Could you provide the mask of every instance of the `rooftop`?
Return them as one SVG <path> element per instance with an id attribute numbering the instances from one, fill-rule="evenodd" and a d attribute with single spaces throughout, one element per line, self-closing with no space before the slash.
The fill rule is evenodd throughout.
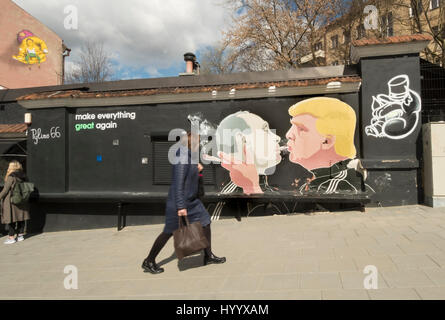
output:
<path id="1" fill-rule="evenodd" d="M 8 124 L 4 125 L 0 125 L 0 133 L 23 133 L 27 131 L 28 129 L 28 125 L 26 124 Z"/>
<path id="2" fill-rule="evenodd" d="M 431 35 L 419 34 L 415 34 L 411 35 L 395 36 L 383 38 L 366 38 L 358 40 L 352 41 L 352 45 L 356 47 L 360 47 L 374 45 L 378 45 L 397 44 L 413 42 L 422 41 L 431 41 L 432 39 Z"/>

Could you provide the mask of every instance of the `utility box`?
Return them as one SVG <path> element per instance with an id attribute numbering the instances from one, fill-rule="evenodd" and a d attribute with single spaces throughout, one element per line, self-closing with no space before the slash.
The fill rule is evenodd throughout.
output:
<path id="1" fill-rule="evenodd" d="M 431 122 L 423 125 L 423 152 L 424 162 L 423 171 L 424 183 L 425 203 L 432 207 L 445 207 L 445 138 L 445 122 Z"/>

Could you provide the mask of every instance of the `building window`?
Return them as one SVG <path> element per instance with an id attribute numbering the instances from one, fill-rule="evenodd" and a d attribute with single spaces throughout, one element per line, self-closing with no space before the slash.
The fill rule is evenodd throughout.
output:
<path id="1" fill-rule="evenodd" d="M 344 43 L 345 44 L 349 44 L 351 40 L 351 33 L 348 29 L 348 31 L 344 31 L 343 35 Z"/>
<path id="2" fill-rule="evenodd" d="M 319 42 L 315 44 L 314 49 L 316 51 L 323 50 L 323 43 L 321 42 Z"/>
<path id="3" fill-rule="evenodd" d="M 431 0 L 430 5 L 432 10 L 433 9 L 439 8 L 440 4 L 440 0 Z"/>
<path id="4" fill-rule="evenodd" d="M 167 185 L 171 184 L 172 174 L 171 176 L 172 166 L 169 161 L 168 156 L 168 150 L 177 142 L 168 141 L 167 137 L 163 138 L 159 138 L 155 141 L 152 141 L 153 153 L 153 185 Z"/>
<path id="5" fill-rule="evenodd" d="M 422 0 L 411 0 L 411 6 L 409 10 L 410 12 L 410 17 L 413 17 L 414 15 L 419 16 L 423 11 L 423 7 Z"/>
<path id="6" fill-rule="evenodd" d="M 336 35 L 332 37 L 331 38 L 332 47 L 330 48 L 334 49 L 338 48 L 338 35 Z"/>
<path id="7" fill-rule="evenodd" d="M 366 36 L 366 32 L 364 27 L 363 24 L 359 24 L 361 25 L 358 25 L 356 29 L 357 33 L 357 40 L 365 37 Z"/>
<path id="8" fill-rule="evenodd" d="M 393 18 L 392 11 L 381 17 L 381 26 L 382 35 L 386 37 L 390 37 L 394 35 L 393 30 Z"/>

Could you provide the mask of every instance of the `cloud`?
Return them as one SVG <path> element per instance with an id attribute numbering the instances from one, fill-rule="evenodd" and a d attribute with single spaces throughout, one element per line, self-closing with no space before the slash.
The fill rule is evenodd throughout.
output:
<path id="1" fill-rule="evenodd" d="M 81 47 L 86 41 L 102 41 L 106 50 L 111 54 L 119 72 L 127 77 L 132 77 L 128 74 L 132 70 L 139 74 L 145 74 L 149 76 L 158 76 L 165 75 L 162 70 L 184 69 L 183 54 L 187 52 L 198 52 L 201 48 L 214 44 L 221 39 L 221 31 L 229 20 L 228 10 L 218 4 L 217 0 L 129 0 L 125 1 L 109 0 L 47 0 L 43 1 L 27 0 L 13 0 L 20 6 L 58 34 L 73 51 L 69 60 L 75 61 Z M 76 6 L 78 14 L 78 30 L 65 30 L 64 21 L 68 14 L 64 14 L 64 8 L 70 5 Z"/>

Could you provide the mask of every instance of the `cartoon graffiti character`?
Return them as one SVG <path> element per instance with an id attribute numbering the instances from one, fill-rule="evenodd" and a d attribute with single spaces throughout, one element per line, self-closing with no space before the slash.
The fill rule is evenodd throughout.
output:
<path id="1" fill-rule="evenodd" d="M 25 64 L 31 65 L 36 63 L 40 65 L 42 62 L 46 61 L 46 54 L 49 54 L 48 49 L 44 41 L 35 36 L 33 33 L 27 30 L 24 30 L 18 33 L 17 39 L 20 44 L 19 54 L 12 57 L 14 59 Z"/>
<path id="2" fill-rule="evenodd" d="M 371 124 L 366 127 L 365 131 L 368 136 L 373 136 L 377 138 L 403 139 L 411 134 L 417 127 L 419 120 L 419 116 L 421 109 L 421 99 L 418 93 L 410 89 L 409 77 L 406 75 L 400 75 L 391 79 L 388 83 L 389 95 L 381 94 L 373 96 Z"/>
<path id="3" fill-rule="evenodd" d="M 230 172 L 230 177 L 233 184 L 232 190 L 240 186 L 245 194 L 263 193 L 260 184 L 260 175 L 269 175 L 273 173 L 276 165 L 281 162 L 280 148 L 279 143 L 281 139 L 269 128 L 269 124 L 259 116 L 246 111 L 241 111 L 224 118 L 221 122 L 216 131 L 216 143 L 218 151 L 218 155 L 222 161 L 220 165 Z"/>
<path id="4" fill-rule="evenodd" d="M 291 127 L 286 135 L 288 142 L 289 160 L 302 166 L 314 174 L 299 185 L 300 193 L 311 191 L 328 194 L 339 192 L 352 192 L 357 193 L 361 191 L 362 175 L 357 170 L 364 172 L 358 159 L 353 160 L 356 155 L 356 149 L 354 145 L 354 135 L 356 123 L 356 116 L 354 110 L 347 104 L 337 99 L 322 97 L 302 101 L 290 107 L 288 111 L 291 117 Z"/>

